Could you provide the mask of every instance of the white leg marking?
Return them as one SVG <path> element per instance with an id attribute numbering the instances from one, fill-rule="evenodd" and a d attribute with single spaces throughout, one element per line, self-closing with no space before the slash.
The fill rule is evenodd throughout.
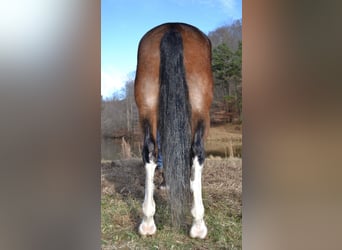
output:
<path id="1" fill-rule="evenodd" d="M 156 228 L 153 217 L 155 213 L 155 203 L 153 197 L 153 192 L 154 186 L 153 182 L 154 176 L 154 172 L 157 165 L 153 162 L 151 161 L 150 163 L 146 163 L 145 166 L 146 173 L 145 186 L 145 195 L 143 204 L 142 208 L 143 214 L 143 219 L 139 227 L 139 233 L 142 235 L 151 235 L 155 234 L 156 230 Z"/>
<path id="2" fill-rule="evenodd" d="M 193 180 L 190 180 L 191 190 L 193 193 L 193 205 L 191 211 L 191 213 L 194 219 L 193 222 L 190 232 L 190 236 L 193 238 L 198 238 L 203 239 L 206 237 L 207 233 L 207 228 L 203 219 L 204 215 L 204 208 L 202 200 L 202 187 L 201 180 L 203 165 L 200 165 L 198 161 L 198 157 L 196 155 L 193 160 L 192 173 L 193 171 Z"/>

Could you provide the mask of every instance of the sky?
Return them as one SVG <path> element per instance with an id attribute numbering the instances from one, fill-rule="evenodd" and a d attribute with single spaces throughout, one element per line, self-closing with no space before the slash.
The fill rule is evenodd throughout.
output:
<path id="1" fill-rule="evenodd" d="M 116 92 L 123 88 L 127 80 L 132 79 L 136 68 L 138 43 L 144 34 L 157 25 L 167 22 L 181 22 L 188 23 L 195 26 L 207 34 L 210 32 L 223 25 L 232 23 L 232 21 L 242 18 L 242 0 L 139 0 L 101 0 L 101 94 L 104 99 L 109 98 Z"/>

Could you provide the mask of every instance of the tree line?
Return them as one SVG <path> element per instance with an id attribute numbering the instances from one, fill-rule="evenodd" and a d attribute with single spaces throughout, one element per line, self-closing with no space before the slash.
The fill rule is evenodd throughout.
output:
<path id="1" fill-rule="evenodd" d="M 212 122 L 216 123 L 227 122 L 241 122 L 242 118 L 242 76 L 241 72 L 242 68 L 242 20 L 238 20 L 229 25 L 224 25 L 207 34 L 212 44 L 212 67 L 214 78 L 214 97 L 211 112 Z M 112 98 L 108 100 L 102 100 L 101 111 L 101 126 L 103 136 L 110 137 L 121 137 L 125 135 L 133 135 L 139 131 L 138 122 L 138 114 L 134 99 L 134 75 L 131 74 L 130 78 L 126 83 L 125 90 L 118 95 L 114 94 Z"/>
<path id="2" fill-rule="evenodd" d="M 229 25 L 222 26 L 211 32 L 208 35 L 212 43 L 212 67 L 214 78 L 214 98 L 211 111 L 212 122 L 233 122 L 231 121 L 241 122 L 242 118 L 242 58 L 242 24 L 241 20 L 238 20 Z M 218 118 L 216 114 L 219 114 Z"/>

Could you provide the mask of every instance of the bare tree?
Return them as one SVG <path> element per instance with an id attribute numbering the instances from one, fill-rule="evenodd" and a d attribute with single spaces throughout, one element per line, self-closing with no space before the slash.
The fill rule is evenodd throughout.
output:
<path id="1" fill-rule="evenodd" d="M 223 43 L 225 43 L 232 51 L 236 51 L 239 47 L 239 43 L 242 39 L 242 20 L 236 20 L 230 25 L 225 25 L 218 28 L 213 31 L 209 32 L 208 36 L 211 41 L 213 49 L 214 48 Z"/>
<path id="2" fill-rule="evenodd" d="M 137 108 L 135 104 L 134 95 L 134 81 L 132 80 L 126 81 L 124 100 L 114 96 L 111 100 L 102 100 L 101 112 L 101 123 L 102 135 L 106 137 L 120 137 L 125 136 L 129 137 L 134 135 L 133 134 L 137 132 L 136 128 L 138 123 L 137 113 Z"/>

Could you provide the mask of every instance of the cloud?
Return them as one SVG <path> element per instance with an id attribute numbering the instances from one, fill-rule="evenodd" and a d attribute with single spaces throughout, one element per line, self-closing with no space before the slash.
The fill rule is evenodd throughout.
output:
<path id="1" fill-rule="evenodd" d="M 195 4 L 206 5 L 212 7 L 219 8 L 223 8 L 224 10 L 225 11 L 230 13 L 238 11 L 239 6 L 239 2 L 240 4 L 242 0 L 191 0 L 191 3 Z M 183 0 L 173 0 L 172 2 L 181 6 L 186 6 L 186 2 Z"/>
<path id="2" fill-rule="evenodd" d="M 234 9 L 235 6 L 237 1 L 235 0 L 219 0 L 219 1 L 225 8 L 230 9 Z"/>
<path id="3" fill-rule="evenodd" d="M 127 81 L 127 76 L 124 74 L 116 70 L 111 70 L 110 72 L 106 71 L 101 71 L 101 94 L 103 98 L 108 98 L 112 97 L 114 93 L 120 91 L 125 85 L 126 79 Z"/>
<path id="4" fill-rule="evenodd" d="M 239 6 L 238 2 L 242 1 L 240 0 L 218 0 L 218 1 L 223 8 L 223 9 L 225 12 L 230 14 L 231 16 L 236 17 L 238 13 L 236 13 L 241 11 L 240 9 L 239 11 Z M 238 15 L 241 16 L 241 14 Z"/>
<path id="5" fill-rule="evenodd" d="M 239 6 L 240 6 L 241 0 L 191 0 L 195 3 L 206 5 L 216 8 L 221 9 L 226 13 L 233 17 L 234 18 L 239 18 L 241 15 L 241 10 Z"/>

